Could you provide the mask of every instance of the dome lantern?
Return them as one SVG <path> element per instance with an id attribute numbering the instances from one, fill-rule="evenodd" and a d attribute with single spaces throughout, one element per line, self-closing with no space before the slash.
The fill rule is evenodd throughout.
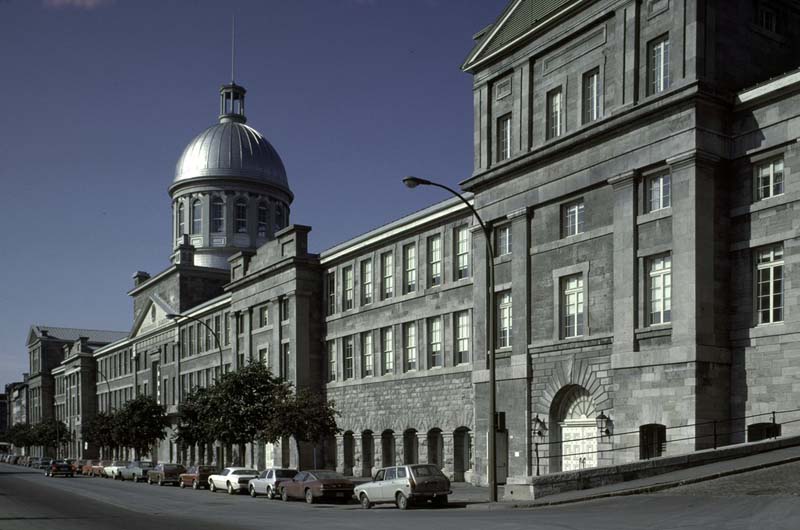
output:
<path id="1" fill-rule="evenodd" d="M 246 123 L 245 110 L 244 104 L 246 89 L 232 82 L 230 84 L 222 86 L 220 90 L 220 114 L 219 119 L 220 123 L 236 122 L 239 123 Z"/>

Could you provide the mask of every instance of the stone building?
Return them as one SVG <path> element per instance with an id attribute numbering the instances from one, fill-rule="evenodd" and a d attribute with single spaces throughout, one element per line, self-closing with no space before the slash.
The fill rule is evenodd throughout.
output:
<path id="1" fill-rule="evenodd" d="M 170 192 L 173 203 L 171 266 L 154 276 L 139 271 L 133 278 L 134 323 L 124 339 L 76 354 L 90 354 L 98 366 L 95 388 L 99 410 L 113 410 L 141 392 L 156 397 L 174 418 L 182 395 L 250 362 L 262 362 L 299 387 L 315 388 L 337 402 L 341 435 L 293 453 L 292 444 L 250 445 L 243 456 L 219 446 L 210 456 L 186 452 L 168 437 L 152 454 L 157 460 L 236 460 L 253 465 L 329 466 L 362 477 L 381 465 L 432 461 L 457 480 L 486 483 L 488 430 L 487 308 L 495 314 L 498 428 L 498 479 L 525 484 L 535 474 L 579 469 L 711 447 L 714 422 L 721 426 L 717 444 L 745 441 L 748 429 L 772 411 L 797 409 L 800 398 L 798 267 L 800 131 L 800 9 L 795 1 L 636 0 L 512 0 L 494 23 L 475 35 L 475 45 L 462 67 L 474 80 L 474 172 L 460 186 L 489 228 L 489 242 L 464 203 L 451 198 L 314 255 L 308 251 L 310 227 L 289 223 L 292 196 L 282 161 L 266 139 L 244 122 L 244 89 L 234 84 L 221 88 L 221 120 L 192 141 L 181 156 Z M 47 363 L 48 374 L 71 362 L 59 343 L 58 360 Z M 42 368 L 32 366 L 33 390 L 42 387 Z M 487 296 L 489 266 L 494 272 L 494 294 Z M 785 424 L 783 433 L 798 432 L 798 422 Z M 31 414 L 43 414 L 38 393 Z"/>

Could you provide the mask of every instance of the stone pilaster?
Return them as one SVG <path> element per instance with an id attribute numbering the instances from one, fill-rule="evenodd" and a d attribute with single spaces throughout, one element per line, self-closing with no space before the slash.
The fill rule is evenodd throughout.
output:
<path id="1" fill-rule="evenodd" d="M 373 465 L 370 474 L 372 477 L 377 470 L 377 469 L 394 464 L 395 463 L 383 463 L 383 455 L 382 434 L 378 433 L 373 433 Z"/>
<path id="2" fill-rule="evenodd" d="M 442 443 L 441 468 L 442 472 L 451 480 L 454 480 L 454 436 L 452 432 L 443 432 L 441 433 L 443 444 Z"/>
<path id="3" fill-rule="evenodd" d="M 416 462 L 413 463 L 430 463 L 430 459 L 428 439 L 428 433 L 418 432 L 416 434 L 417 439 Z"/>
<path id="4" fill-rule="evenodd" d="M 355 477 L 362 476 L 363 472 L 363 441 L 361 436 L 357 434 L 353 434 L 353 466 L 350 473 Z"/>
<path id="5" fill-rule="evenodd" d="M 613 268 L 614 288 L 613 292 L 614 330 L 614 340 L 613 347 L 615 353 L 630 352 L 636 350 L 635 331 L 638 324 L 637 280 L 638 276 L 636 247 L 637 243 L 636 217 L 637 213 L 636 172 L 630 171 L 609 179 L 614 192 L 613 213 Z"/>
<path id="6" fill-rule="evenodd" d="M 341 474 L 345 474 L 345 462 L 344 439 L 344 434 L 335 434 L 336 442 L 336 471 Z"/>

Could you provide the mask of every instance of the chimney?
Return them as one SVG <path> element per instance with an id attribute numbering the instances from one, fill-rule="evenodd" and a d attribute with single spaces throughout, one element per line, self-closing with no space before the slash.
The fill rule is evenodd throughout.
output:
<path id="1" fill-rule="evenodd" d="M 49 331 L 46 329 L 42 329 L 44 328 L 40 329 L 40 333 L 43 338 L 49 338 Z"/>
<path id="2" fill-rule="evenodd" d="M 142 271 L 137 271 L 133 276 L 134 282 L 134 286 L 137 287 L 149 279 L 150 279 L 150 277 L 149 273 Z"/>
<path id="3" fill-rule="evenodd" d="M 78 352 L 84 352 L 88 351 L 88 345 L 89 337 L 85 336 L 80 336 L 78 339 Z"/>
<path id="4" fill-rule="evenodd" d="M 183 233 L 181 243 L 173 256 L 173 262 L 176 264 L 185 265 L 194 266 L 194 261 L 195 247 L 190 244 L 188 235 Z"/>

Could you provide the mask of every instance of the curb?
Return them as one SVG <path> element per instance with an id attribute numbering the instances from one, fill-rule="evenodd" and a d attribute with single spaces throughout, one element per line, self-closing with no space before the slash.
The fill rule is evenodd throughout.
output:
<path id="1" fill-rule="evenodd" d="M 611 497 L 626 496 L 656 492 L 677 487 L 716 479 L 724 477 L 800 461 L 800 455 L 776 461 L 758 464 L 749 466 L 715 473 L 698 477 L 616 491 L 585 496 L 577 498 L 548 501 L 537 501 L 508 503 L 504 502 L 471 504 L 466 506 L 466 509 L 479 510 L 528 509 L 554 506 L 602 499 Z"/>

